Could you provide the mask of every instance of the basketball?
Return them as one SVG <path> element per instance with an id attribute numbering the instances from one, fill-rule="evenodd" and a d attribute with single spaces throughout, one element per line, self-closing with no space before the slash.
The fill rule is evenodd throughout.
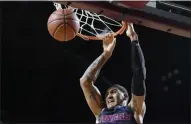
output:
<path id="1" fill-rule="evenodd" d="M 68 8 L 66 9 L 59 9 L 52 13 L 49 18 L 47 23 L 48 29 L 49 32 L 51 36 L 55 39 L 59 41 L 69 41 L 73 39 L 77 34 L 80 28 L 80 25 L 79 20 L 77 16 L 73 10 Z"/>

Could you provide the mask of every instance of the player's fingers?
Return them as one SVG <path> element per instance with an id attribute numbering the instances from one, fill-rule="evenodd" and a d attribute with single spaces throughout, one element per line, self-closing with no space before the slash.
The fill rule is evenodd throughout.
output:
<path id="1" fill-rule="evenodd" d="M 114 33 L 110 33 L 110 39 L 114 38 Z"/>
<path id="2" fill-rule="evenodd" d="M 111 33 L 111 36 L 114 37 L 114 33 Z"/>
<path id="3" fill-rule="evenodd" d="M 111 40 L 112 37 L 112 33 L 109 33 L 109 37 Z"/>
<path id="4" fill-rule="evenodd" d="M 110 37 L 110 33 L 109 34 L 108 32 L 107 37 Z"/>
<path id="5" fill-rule="evenodd" d="M 108 36 L 106 36 L 105 40 L 108 40 Z"/>
<path id="6" fill-rule="evenodd" d="M 109 37 L 112 37 L 113 36 L 111 32 L 109 35 Z"/>
<path id="7" fill-rule="evenodd" d="M 107 38 L 108 34 L 107 33 L 103 36 L 106 38 Z"/>
<path id="8" fill-rule="evenodd" d="M 106 40 L 112 39 L 114 35 L 112 34 L 114 33 L 108 33 L 104 35 L 103 39 Z"/>
<path id="9" fill-rule="evenodd" d="M 109 34 L 106 34 L 106 40 L 108 40 L 109 36 Z"/>
<path id="10" fill-rule="evenodd" d="M 104 37 L 105 41 L 107 37 L 107 34 L 105 34 Z"/>
<path id="11" fill-rule="evenodd" d="M 111 33 L 110 32 L 109 36 L 110 41 L 113 37 Z"/>
<path id="12" fill-rule="evenodd" d="M 107 37 L 103 37 L 104 42 L 106 38 Z"/>
<path id="13" fill-rule="evenodd" d="M 110 37 L 110 33 L 108 33 L 107 37 Z"/>

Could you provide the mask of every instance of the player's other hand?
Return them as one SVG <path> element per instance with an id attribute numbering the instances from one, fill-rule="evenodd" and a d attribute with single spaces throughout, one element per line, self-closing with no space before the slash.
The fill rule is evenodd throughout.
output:
<path id="1" fill-rule="evenodd" d="M 116 43 L 116 39 L 113 34 L 114 33 L 110 33 L 106 34 L 103 38 L 103 47 L 104 51 L 110 53 L 111 55 L 115 47 Z"/>
<path id="2" fill-rule="evenodd" d="M 127 27 L 126 34 L 130 39 L 132 41 L 138 40 L 138 36 L 135 31 L 134 28 L 133 23 L 128 23 L 127 21 Z"/>

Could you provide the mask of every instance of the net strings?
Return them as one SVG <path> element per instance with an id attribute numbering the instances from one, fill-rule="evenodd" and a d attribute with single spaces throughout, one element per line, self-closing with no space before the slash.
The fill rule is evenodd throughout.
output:
<path id="1" fill-rule="evenodd" d="M 122 27 L 122 24 L 113 19 L 110 18 L 103 15 L 99 15 L 95 13 L 93 13 L 89 11 L 76 8 L 70 7 L 70 9 L 74 9 L 73 10 L 76 14 L 78 17 L 80 23 L 81 23 L 80 25 L 80 29 L 78 33 L 82 34 L 82 31 L 84 31 L 90 34 L 98 37 L 102 37 L 104 34 L 109 33 L 114 33 L 114 31 L 110 28 L 111 26 Z M 96 28 L 94 25 L 95 25 L 95 21 L 99 21 L 99 23 L 101 23 L 107 28 L 105 29 Z M 57 10 L 60 9 L 62 9 L 62 5 L 59 3 L 54 2 L 54 5 Z M 91 31 L 86 29 L 85 30 L 85 26 L 87 26 L 91 28 L 92 29 Z M 104 18 L 108 20 L 112 22 L 108 22 L 102 19 Z M 98 31 L 101 32 L 103 33 L 98 33 Z"/>

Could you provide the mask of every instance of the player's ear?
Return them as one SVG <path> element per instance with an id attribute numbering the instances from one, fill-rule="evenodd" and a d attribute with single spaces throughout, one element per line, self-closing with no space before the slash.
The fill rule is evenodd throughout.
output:
<path id="1" fill-rule="evenodd" d="M 124 99 L 127 100 L 128 99 L 128 95 L 126 94 L 124 94 Z"/>

